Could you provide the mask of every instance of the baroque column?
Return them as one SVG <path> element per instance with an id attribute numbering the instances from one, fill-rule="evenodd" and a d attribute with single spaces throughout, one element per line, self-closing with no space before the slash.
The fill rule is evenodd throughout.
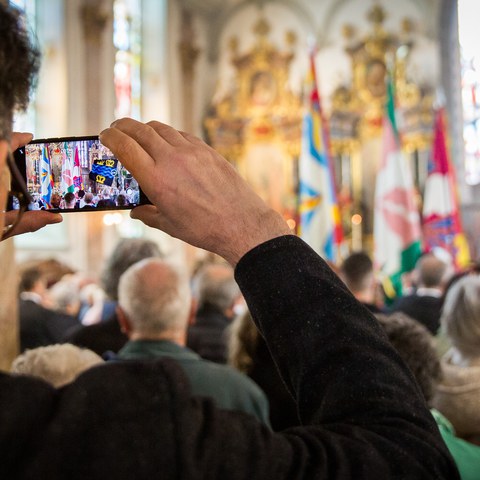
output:
<path id="1" fill-rule="evenodd" d="M 194 45 L 195 35 L 193 27 L 193 21 L 191 12 L 183 8 L 181 16 L 181 39 L 179 43 L 179 50 L 183 80 L 182 84 L 183 108 L 183 119 L 184 130 L 191 133 L 195 133 L 194 116 L 194 92 L 195 66 L 200 50 Z"/>
<path id="2" fill-rule="evenodd" d="M 104 1 L 92 0 L 83 0 L 80 9 L 80 16 L 82 24 L 85 45 L 83 62 L 85 66 L 84 72 L 85 76 L 86 111 L 85 110 L 86 127 L 89 133 L 99 132 L 106 126 L 103 122 L 103 110 L 109 107 L 105 100 L 104 83 L 105 68 L 101 58 L 106 43 L 105 34 L 108 24 L 112 20 L 113 4 L 111 0 Z M 86 238 L 87 246 L 87 269 L 91 272 L 97 272 L 103 257 L 103 213 L 89 213 L 86 223 L 87 227 Z M 109 73 L 112 78 L 112 90 L 113 88 L 113 71 Z"/>

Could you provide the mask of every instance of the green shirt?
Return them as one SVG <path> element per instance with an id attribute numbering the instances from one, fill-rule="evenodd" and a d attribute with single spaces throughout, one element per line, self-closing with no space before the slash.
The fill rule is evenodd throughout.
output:
<path id="1" fill-rule="evenodd" d="M 436 422 L 443 439 L 456 463 L 462 480 L 480 480 L 480 446 L 467 442 L 460 438 L 456 437 L 454 428 L 447 418 L 438 411 L 432 408 L 431 412 Z"/>
<path id="2" fill-rule="evenodd" d="M 194 395 L 213 398 L 218 408 L 240 411 L 253 415 L 269 426 L 269 408 L 267 399 L 261 389 L 251 380 L 241 373 L 228 366 L 214 363 L 203 359 L 194 352 L 187 348 L 166 340 L 136 340 L 128 342 L 118 353 L 118 358 L 128 360 L 134 359 L 139 360 L 167 357 L 174 359 L 181 366 L 189 380 Z"/>

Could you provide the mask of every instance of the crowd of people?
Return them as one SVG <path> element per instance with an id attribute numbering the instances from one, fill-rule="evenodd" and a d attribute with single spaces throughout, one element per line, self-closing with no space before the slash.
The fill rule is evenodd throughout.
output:
<path id="1" fill-rule="evenodd" d="M 66 210 L 69 209 L 110 209 L 118 207 L 129 207 L 137 205 L 139 201 L 139 192 L 129 188 L 127 191 L 118 189 L 114 187 L 101 187 L 98 192 L 86 191 L 82 189 L 77 189 L 73 192 L 68 191 L 61 194 L 54 191 L 51 195 L 48 204 L 45 199 L 38 193 L 32 194 L 32 200 L 29 206 L 29 210 L 44 210 L 50 208 Z"/>
<path id="2" fill-rule="evenodd" d="M 137 180 L 153 204 L 134 208 L 132 217 L 223 258 L 226 263 L 202 266 L 192 281 L 150 243 L 140 240 L 122 242 L 108 259 L 101 286 L 61 267 L 57 278 L 47 277 L 45 266 L 32 263 L 20 271 L 21 319 L 22 355 L 14 361 L 11 374 L 0 373 L 0 442 L 3 454 L 0 469 L 1 478 L 118 478 L 339 479 L 473 479 L 478 472 L 478 385 L 474 376 L 479 367 L 479 278 L 467 272 L 450 282 L 440 274 L 444 298 L 440 318 L 447 355 L 435 364 L 435 350 L 425 348 L 432 338 L 420 319 L 403 321 L 403 317 L 374 317 L 378 297 L 359 293 L 377 292 L 364 254 L 361 269 L 347 263 L 340 270 L 343 282 L 317 254 L 291 232 L 283 217 L 265 204 L 225 159 L 199 139 L 158 122 L 143 123 L 121 118 L 100 134 L 100 138 Z M 38 55 L 28 39 L 16 9 L 0 3 L 0 173 L 15 172 L 9 151 L 30 141 L 31 135 L 11 132 L 13 111 L 27 104 L 29 89 L 38 66 Z M 44 211 L 26 212 L 0 213 L 3 239 L 61 221 L 60 215 Z M 108 323 L 116 343 L 105 333 L 100 357 L 78 332 Z M 411 295 L 432 295 L 434 286 L 413 279 Z M 187 345 L 216 355 L 216 362 L 204 359 Z M 368 280 L 346 278 L 364 271 Z M 2 180 L 0 200 L 5 203 L 6 187 Z M 269 406 L 275 405 L 275 416 L 268 417 Z M 77 337 L 77 347 L 63 342 Z M 194 332 L 195 317 L 203 328 Z M 221 337 L 207 346 L 214 334 Z M 219 363 L 228 357 L 231 365 Z"/>

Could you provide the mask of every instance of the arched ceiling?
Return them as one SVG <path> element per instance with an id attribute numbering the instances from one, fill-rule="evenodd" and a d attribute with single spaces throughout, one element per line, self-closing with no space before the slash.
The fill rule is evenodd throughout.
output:
<path id="1" fill-rule="evenodd" d="M 329 30 L 333 19 L 339 11 L 347 7 L 352 0 L 329 0 L 330 6 L 326 9 L 326 14 L 319 25 L 315 25 L 315 18 L 311 15 L 314 5 L 313 0 L 180 0 L 183 6 L 208 19 L 209 28 L 208 39 L 209 46 L 208 48 L 210 61 L 215 61 L 218 54 L 218 41 L 226 22 L 242 9 L 252 5 L 260 7 L 274 3 L 281 4 L 288 7 L 297 14 L 299 18 L 303 20 L 307 28 L 315 33 L 319 46 L 324 44 L 329 34 Z M 438 27 L 438 17 L 441 0 L 407 0 L 423 13 L 424 21 L 424 33 L 431 38 L 436 38 Z M 386 7 L 388 2 L 398 0 L 370 0 Z M 315 0 L 324 2 L 328 0 Z"/>

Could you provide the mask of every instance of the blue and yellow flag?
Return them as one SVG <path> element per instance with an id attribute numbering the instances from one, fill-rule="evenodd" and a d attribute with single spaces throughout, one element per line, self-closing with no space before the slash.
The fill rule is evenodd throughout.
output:
<path id="1" fill-rule="evenodd" d="M 42 155 L 40 164 L 41 180 L 41 194 L 43 201 L 50 207 L 52 203 L 50 202 L 54 183 L 48 149 L 47 146 L 43 146 L 42 151 Z"/>
<path id="2" fill-rule="evenodd" d="M 89 174 L 89 178 L 95 182 L 104 185 L 111 186 L 113 182 L 115 175 L 117 171 L 117 167 L 118 159 L 98 159 L 93 162 L 91 170 Z"/>
<path id="3" fill-rule="evenodd" d="M 334 262 L 338 261 L 338 250 L 343 238 L 340 215 L 337 200 L 333 169 L 329 149 L 328 129 L 322 114 L 321 106 L 316 77 L 313 53 L 310 58 L 310 68 L 306 83 L 306 102 L 302 133 L 302 145 L 299 163 L 300 225 L 299 234 L 311 247 L 325 259 Z"/>

